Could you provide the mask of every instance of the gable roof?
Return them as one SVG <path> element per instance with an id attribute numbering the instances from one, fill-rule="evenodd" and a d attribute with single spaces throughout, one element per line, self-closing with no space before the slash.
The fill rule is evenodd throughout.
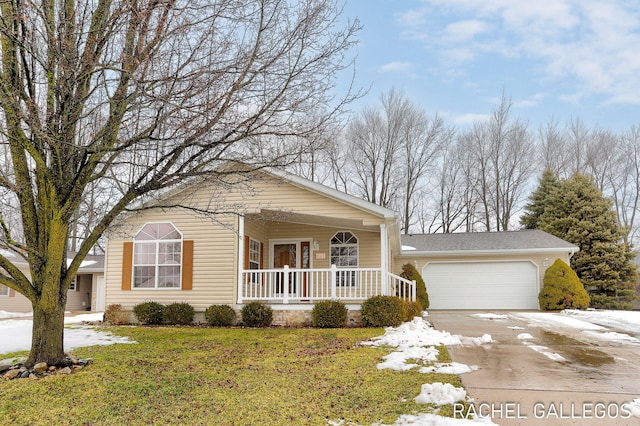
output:
<path id="1" fill-rule="evenodd" d="M 104 272 L 104 263 L 105 255 L 87 255 L 81 263 L 78 273 L 97 273 Z M 0 253 L 4 256 L 17 267 L 24 270 L 28 269 L 29 265 L 22 257 L 11 251 L 4 249 L 0 249 Z M 72 252 L 67 252 L 67 264 L 69 265 L 76 254 Z"/>
<path id="2" fill-rule="evenodd" d="M 466 255 L 504 253 L 536 253 L 565 252 L 574 253 L 578 251 L 578 247 L 566 241 L 540 230 L 522 230 L 518 231 L 434 234 L 410 234 L 401 236 L 403 255 L 416 255 L 420 254 L 434 256 L 441 255 Z"/>

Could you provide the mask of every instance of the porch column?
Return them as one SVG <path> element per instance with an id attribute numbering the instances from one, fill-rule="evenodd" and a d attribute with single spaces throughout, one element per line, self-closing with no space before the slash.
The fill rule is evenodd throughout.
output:
<path id="1" fill-rule="evenodd" d="M 242 305 L 243 301 L 243 276 L 242 272 L 244 267 L 244 251 L 245 219 L 243 215 L 238 215 L 238 257 L 237 266 L 237 303 Z"/>
<path id="2" fill-rule="evenodd" d="M 380 263 L 381 271 L 381 291 L 382 295 L 389 295 L 388 268 L 388 242 L 386 224 L 382 223 L 384 224 L 380 224 L 380 243 L 381 259 Z"/>

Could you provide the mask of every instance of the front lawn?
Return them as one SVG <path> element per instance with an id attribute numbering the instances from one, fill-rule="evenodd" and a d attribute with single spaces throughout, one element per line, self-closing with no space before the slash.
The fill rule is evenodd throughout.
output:
<path id="1" fill-rule="evenodd" d="M 413 402 L 423 383 L 442 382 L 462 386 L 456 375 L 424 374 L 413 371 L 378 370 L 376 366 L 391 349 L 358 346 L 358 342 L 383 334 L 383 329 L 307 329 L 163 328 L 123 327 L 108 329 L 115 334 L 128 336 L 139 344 L 88 347 L 73 351 L 78 357 L 95 359 L 94 363 L 81 372 L 66 376 L 52 376 L 41 380 L 23 379 L 0 382 L 0 424 L 30 425 L 175 424 L 229 425 L 300 424 L 322 425 L 344 419 L 346 423 L 367 425 L 378 422 L 392 424 L 399 415 L 426 411 L 426 407 Z"/>

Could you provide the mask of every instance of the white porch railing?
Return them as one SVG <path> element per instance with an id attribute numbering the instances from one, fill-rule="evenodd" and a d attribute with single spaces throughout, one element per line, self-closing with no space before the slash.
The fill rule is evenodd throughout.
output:
<path id="1" fill-rule="evenodd" d="M 361 301 L 370 297 L 380 295 L 396 295 L 403 299 L 415 301 L 416 295 L 415 281 L 410 281 L 389 272 L 385 278 L 380 268 L 339 268 L 334 265 L 327 269 L 301 269 L 285 267 L 276 269 L 243 270 L 241 276 L 242 282 L 240 288 L 239 303 L 255 300 L 286 304 L 324 300 Z"/>

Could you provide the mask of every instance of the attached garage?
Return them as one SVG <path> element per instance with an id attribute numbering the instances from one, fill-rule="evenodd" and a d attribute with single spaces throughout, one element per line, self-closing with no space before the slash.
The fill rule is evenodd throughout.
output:
<path id="1" fill-rule="evenodd" d="M 539 292 L 538 281 L 538 268 L 532 261 L 488 261 L 486 262 L 431 262 L 424 266 L 422 273 L 423 278 L 427 284 L 431 309 L 538 309 L 537 297 Z"/>
<path id="2" fill-rule="evenodd" d="M 538 296 L 546 270 L 558 258 L 569 264 L 572 255 L 580 248 L 540 230 L 522 230 L 520 231 L 437 234 L 410 234 L 401 236 L 402 249 L 394 264 L 395 273 L 400 273 L 403 264 L 412 263 L 421 273 L 426 284 L 430 302 L 429 309 L 489 310 L 500 309 L 538 309 Z"/>

